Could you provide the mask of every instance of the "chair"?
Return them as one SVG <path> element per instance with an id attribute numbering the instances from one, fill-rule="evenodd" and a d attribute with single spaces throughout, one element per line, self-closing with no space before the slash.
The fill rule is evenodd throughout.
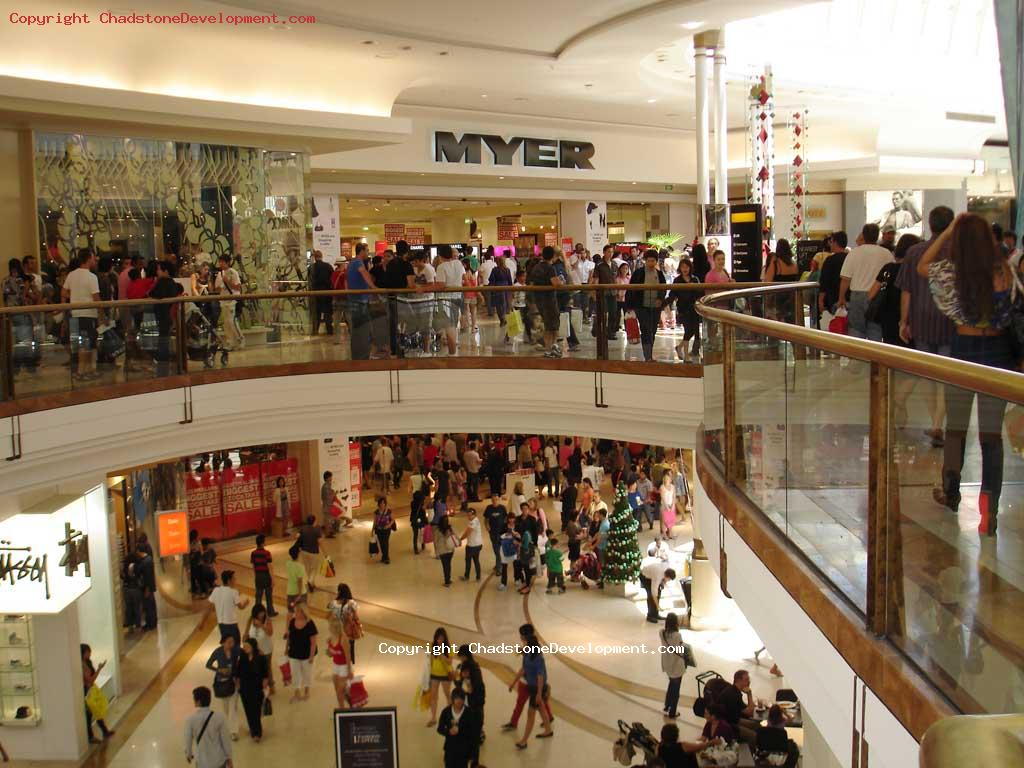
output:
<path id="1" fill-rule="evenodd" d="M 799 700 L 793 689 L 779 689 L 776 694 L 776 702 L 780 701 L 797 703 Z"/>

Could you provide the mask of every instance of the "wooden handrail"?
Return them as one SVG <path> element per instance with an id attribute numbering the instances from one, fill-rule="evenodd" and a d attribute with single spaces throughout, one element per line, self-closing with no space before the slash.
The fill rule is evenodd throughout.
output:
<path id="1" fill-rule="evenodd" d="M 1016 403 L 1024 404 L 1024 374 L 925 353 L 916 350 L 751 316 L 715 305 L 727 301 L 817 288 L 816 283 L 785 283 L 752 289 L 730 290 L 705 297 L 697 305 L 698 313 L 710 320 L 772 338 L 818 349 L 842 356 L 885 366 L 894 371 L 921 377 Z"/>
<path id="2" fill-rule="evenodd" d="M 988 716 L 954 716 L 937 721 L 926 732 L 921 742 L 919 757 L 920 768 L 962 768 L 966 766 L 1013 766 L 1024 765 L 1024 713 Z"/>

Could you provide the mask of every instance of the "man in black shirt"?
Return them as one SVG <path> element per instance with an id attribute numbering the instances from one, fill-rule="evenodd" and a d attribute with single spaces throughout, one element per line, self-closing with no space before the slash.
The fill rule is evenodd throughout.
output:
<path id="1" fill-rule="evenodd" d="M 158 330 L 158 341 L 156 353 L 157 371 L 157 376 L 165 376 L 170 374 L 172 319 L 172 309 L 175 313 L 180 311 L 180 305 L 159 304 L 154 307 L 154 314 Z M 172 262 L 158 261 L 157 266 L 157 279 L 147 296 L 154 299 L 164 299 L 174 297 L 183 294 L 183 287 L 173 279 L 177 266 Z"/>
<path id="2" fill-rule="evenodd" d="M 563 532 L 568 524 L 569 520 L 575 517 L 576 504 L 578 493 L 575 478 L 566 476 L 566 484 L 561 496 L 562 511 L 561 512 L 561 529 Z"/>
<path id="3" fill-rule="evenodd" d="M 415 288 L 415 272 L 410 259 L 410 246 L 405 240 L 399 240 L 396 244 L 395 256 L 385 265 L 384 283 L 378 283 L 379 287 L 394 289 Z M 390 347 L 392 355 L 404 358 L 404 353 L 398 344 L 399 312 L 408 306 L 404 298 L 397 295 L 390 295 L 388 299 Z"/>
<path id="4" fill-rule="evenodd" d="M 561 350 L 556 343 L 559 321 L 559 312 L 556 292 L 538 292 L 533 295 L 533 301 L 543 321 L 545 357 L 558 358 L 562 356 Z M 528 285 L 548 287 L 561 285 L 565 282 L 557 274 L 553 265 L 555 254 L 554 248 L 550 246 L 544 246 L 542 253 L 542 257 L 528 273 L 527 280 Z"/>
<path id="5" fill-rule="evenodd" d="M 754 701 L 750 686 L 750 676 L 746 670 L 739 670 L 734 674 L 733 683 L 724 689 L 715 703 L 722 709 L 724 718 L 737 732 L 742 740 L 749 744 L 756 744 L 756 729 L 759 723 L 751 719 L 754 715 Z"/>
<path id="6" fill-rule="evenodd" d="M 315 291 L 326 291 L 331 289 L 332 285 L 333 267 L 329 264 L 323 261 L 323 253 L 316 249 L 313 254 L 314 261 L 310 268 L 309 278 L 310 290 Z M 333 335 L 333 319 L 332 302 L 330 297 L 324 297 L 315 299 L 315 310 L 312 335 L 317 335 L 321 321 L 325 322 L 327 335 Z"/>
<path id="7" fill-rule="evenodd" d="M 844 231 L 837 231 L 831 235 L 831 254 L 826 260 L 820 271 L 819 283 L 820 287 L 819 296 L 819 316 L 825 311 L 833 312 L 838 303 L 841 279 L 840 275 L 847 253 L 848 236 Z"/>
<path id="8" fill-rule="evenodd" d="M 483 516 L 495 557 L 495 574 L 500 576 L 500 537 L 507 529 L 507 511 L 505 506 L 500 503 L 500 495 L 496 492 L 492 492 L 490 504 L 485 508 Z"/>
<path id="9" fill-rule="evenodd" d="M 615 268 L 612 262 L 614 248 L 610 244 L 604 246 L 601 259 L 594 269 L 590 280 L 591 284 L 610 285 L 615 283 Z M 608 340 L 614 340 L 617 336 L 620 321 L 618 304 L 615 291 L 604 291 L 599 300 L 603 299 L 605 308 L 607 336 Z M 595 319 L 595 325 L 592 331 L 593 335 L 597 338 L 598 332 Z"/>

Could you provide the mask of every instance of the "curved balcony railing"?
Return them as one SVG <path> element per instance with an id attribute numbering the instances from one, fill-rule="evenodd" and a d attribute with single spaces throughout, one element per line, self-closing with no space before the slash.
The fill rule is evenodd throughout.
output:
<path id="1" fill-rule="evenodd" d="M 233 296 L 183 296 L 155 301 L 150 299 L 0 308 L 0 412 L 24 412 L 78 402 L 219 380 L 313 372 L 428 367 L 529 367 L 699 377 L 699 353 L 683 361 L 684 329 L 675 325 L 675 306 L 663 314 L 663 327 L 657 331 L 650 362 L 644 360 L 642 344 L 628 342 L 620 313 L 626 295 L 643 295 L 644 286 L 473 287 L 423 293 L 413 290 L 293 291 Z M 553 359 L 544 340 L 542 311 L 547 300 L 558 312 L 561 358 Z M 720 284 L 661 285 L 667 297 L 693 300 L 726 287 Z M 499 308 L 507 321 L 514 313 L 526 332 L 513 333 L 499 318 Z M 476 318 L 467 311 L 469 304 L 478 304 Z"/>
<path id="2" fill-rule="evenodd" d="M 810 320 L 817 305 L 816 284 L 790 284 L 718 293 L 703 299 L 698 308 L 707 328 L 704 364 L 705 420 L 701 459 L 721 478 L 725 489 L 759 512 L 805 566 L 810 566 L 863 622 L 865 633 L 893 646 L 945 697 L 951 711 L 990 715 L 1024 710 L 1024 483 L 1024 375 L 818 330 Z M 963 456 L 960 483 L 961 501 L 955 511 L 936 500 L 932 490 L 942 488 L 944 457 L 947 467 Z M 984 501 L 999 512 L 995 535 L 978 532 Z"/>

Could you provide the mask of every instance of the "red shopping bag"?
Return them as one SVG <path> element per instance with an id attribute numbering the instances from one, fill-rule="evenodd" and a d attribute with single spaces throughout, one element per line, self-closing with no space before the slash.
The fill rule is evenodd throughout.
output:
<path id="1" fill-rule="evenodd" d="M 430 525 L 426 525 L 423 530 L 423 544 L 429 544 L 433 542 L 433 527 Z"/>
<path id="2" fill-rule="evenodd" d="M 843 308 L 839 308 L 828 326 L 828 330 L 833 333 L 844 335 L 848 335 L 848 318 L 846 310 Z"/>
<path id="3" fill-rule="evenodd" d="M 628 315 L 625 320 L 625 327 L 628 344 L 639 344 L 641 340 L 639 323 L 635 315 Z"/>
<path id="4" fill-rule="evenodd" d="M 359 708 L 365 706 L 368 700 L 368 694 L 362 676 L 354 676 L 348 687 L 346 693 L 346 697 L 351 708 Z"/>
<path id="5" fill-rule="evenodd" d="M 281 664 L 279 668 L 281 673 L 283 684 L 286 686 L 290 685 L 292 678 L 292 669 L 291 671 L 290 661 L 286 661 L 285 663 Z"/>
<path id="6" fill-rule="evenodd" d="M 331 517 L 337 519 L 345 515 L 345 507 L 341 500 L 335 495 L 329 511 Z"/>

